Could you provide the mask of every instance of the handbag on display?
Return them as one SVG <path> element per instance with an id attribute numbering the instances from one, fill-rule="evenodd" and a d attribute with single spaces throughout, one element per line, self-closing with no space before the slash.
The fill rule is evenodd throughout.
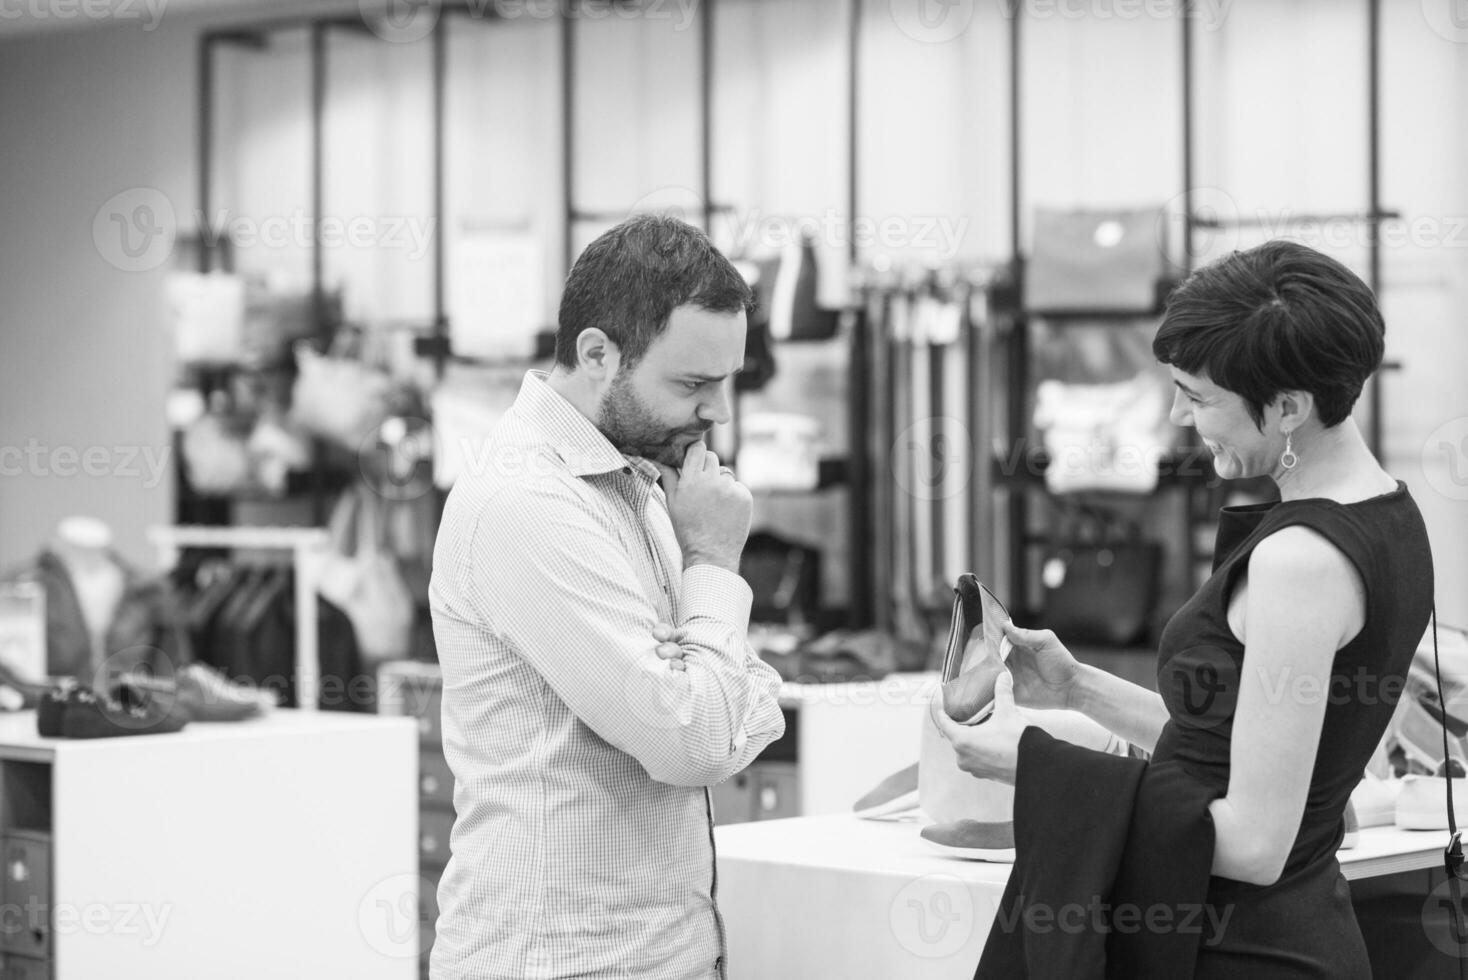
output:
<path id="1" fill-rule="evenodd" d="M 1074 384 L 1048 378 L 1037 385 L 1034 424 L 1040 431 L 1049 462 L 1045 472 L 1047 488 L 1057 494 L 1099 490 L 1146 494 L 1156 489 L 1159 477 L 1159 464 L 1175 441 L 1177 429 L 1168 422 L 1170 396 L 1158 373 L 1148 368 L 1125 381 L 1106 384 Z"/>
<path id="2" fill-rule="evenodd" d="M 220 272 L 206 273 L 174 271 L 167 273 L 164 287 L 177 359 L 182 364 L 212 364 L 235 363 L 243 358 L 246 309 L 246 284 L 240 277 Z"/>
<path id="3" fill-rule="evenodd" d="M 187 483 L 198 493 L 208 495 L 226 495 L 247 489 L 253 484 L 254 475 L 246 421 L 227 412 L 227 398 L 223 392 L 215 392 L 208 411 L 184 430 L 181 441 Z"/>
<path id="4" fill-rule="evenodd" d="M 791 241 L 782 254 L 773 284 L 769 320 L 770 333 L 775 342 L 825 340 L 835 336 L 839 323 L 838 312 L 818 307 L 819 274 L 813 237 L 804 232 L 798 241 Z"/>
<path id="5" fill-rule="evenodd" d="M 309 432 L 353 452 L 358 451 L 369 436 L 390 415 L 391 379 L 384 373 L 341 353 L 342 345 L 334 345 L 332 353 L 323 356 L 303 342 L 295 347 L 298 375 L 292 390 L 290 417 L 294 423 Z"/>
<path id="6" fill-rule="evenodd" d="M 821 588 L 820 574 L 821 550 L 796 542 L 767 531 L 755 531 L 749 535 L 740 562 L 740 574 L 750 586 L 753 594 L 750 620 L 765 623 L 776 622 L 798 625 L 812 623 L 819 611 Z"/>
<path id="7" fill-rule="evenodd" d="M 1162 236 L 1161 206 L 1130 209 L 1083 210 L 1036 208 L 1032 253 L 1024 268 L 1025 307 L 1035 312 L 1098 311 L 1145 314 L 1158 307 L 1158 283 L 1168 276 L 1167 244 Z"/>
<path id="8" fill-rule="evenodd" d="M 388 544 L 389 531 L 385 503 L 370 490 L 359 485 L 346 490 L 334 509 L 329 526 L 330 542 L 329 553 L 323 562 L 318 584 L 320 595 L 344 611 L 355 629 L 358 647 L 369 671 L 383 661 L 405 657 L 409 651 L 416 608 L 411 594 Z"/>
<path id="9" fill-rule="evenodd" d="M 1145 540 L 1136 524 L 1079 511 L 1080 524 L 1090 528 L 1061 534 L 1060 543 L 1046 561 L 1042 573 L 1044 592 L 1042 623 L 1067 643 L 1087 643 L 1108 646 L 1128 646 L 1141 641 L 1149 629 L 1158 597 L 1163 550 L 1159 542 Z"/>

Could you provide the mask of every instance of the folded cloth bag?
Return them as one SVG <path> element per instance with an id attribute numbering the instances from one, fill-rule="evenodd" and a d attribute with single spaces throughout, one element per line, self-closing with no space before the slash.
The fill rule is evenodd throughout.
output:
<path id="1" fill-rule="evenodd" d="M 1198 930 L 1137 928 L 1112 919 L 1110 909 L 1158 909 L 1174 921 L 1207 901 L 1215 835 L 1207 806 L 1218 792 L 1191 777 L 1178 762 L 1147 763 L 1137 759 L 1098 755 L 1031 727 L 1020 738 L 1015 790 L 1016 858 L 977 969 L 974 980 L 1174 980 L 1193 976 L 1202 933 Z M 1060 910 L 1070 908 L 1100 908 L 1096 916 L 1084 915 L 1076 928 L 1028 928 L 1025 916 L 1030 909 Z"/>
<path id="2" fill-rule="evenodd" d="M 302 343 L 295 347 L 298 374 L 292 390 L 291 421 L 304 430 L 354 452 L 359 451 L 369 436 L 388 417 L 390 410 L 391 381 L 387 375 L 349 357 L 317 354 L 308 344 Z"/>
<path id="3" fill-rule="evenodd" d="M 323 564 L 318 586 L 320 595 L 344 611 L 354 627 L 358 647 L 369 670 L 383 661 L 407 656 L 415 611 L 414 601 L 393 554 L 388 550 L 385 505 L 371 490 L 359 485 L 346 491 L 334 510 L 330 524 L 331 550 Z"/>

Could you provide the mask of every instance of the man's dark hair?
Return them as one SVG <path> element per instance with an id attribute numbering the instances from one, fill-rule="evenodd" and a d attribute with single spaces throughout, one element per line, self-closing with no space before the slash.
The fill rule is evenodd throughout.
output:
<path id="1" fill-rule="evenodd" d="M 671 313 L 676 307 L 691 304 L 707 311 L 724 313 L 753 312 L 753 292 L 740 274 L 700 230 L 676 217 L 650 214 L 631 217 L 595 239 L 577 259 L 566 280 L 559 310 L 555 355 L 556 363 L 574 370 L 577 365 L 576 342 L 582 331 L 598 327 L 618 346 L 623 367 L 632 368 L 666 327 Z"/>
<path id="2" fill-rule="evenodd" d="M 1330 428 L 1348 417 L 1366 381 L 1381 364 L 1384 350 L 1384 322 L 1372 290 L 1342 263 L 1310 247 L 1292 241 L 1276 240 L 1227 256 L 1197 271 L 1172 292 L 1153 343 L 1153 352 L 1160 361 L 1190 374 L 1203 376 L 1243 398 L 1254 421 L 1262 430 L 1264 408 L 1283 390 L 1303 390 L 1313 394 L 1321 423 Z"/>

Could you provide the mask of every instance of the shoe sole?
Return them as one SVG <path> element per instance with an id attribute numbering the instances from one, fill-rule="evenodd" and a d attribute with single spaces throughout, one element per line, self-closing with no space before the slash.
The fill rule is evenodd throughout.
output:
<path id="1" fill-rule="evenodd" d="M 1004 863 L 1013 864 L 1016 858 L 1015 848 L 1000 848 L 996 849 L 963 847 L 939 843 L 928 838 L 922 838 L 932 847 L 949 856 L 967 860 L 974 860 L 995 863 Z"/>

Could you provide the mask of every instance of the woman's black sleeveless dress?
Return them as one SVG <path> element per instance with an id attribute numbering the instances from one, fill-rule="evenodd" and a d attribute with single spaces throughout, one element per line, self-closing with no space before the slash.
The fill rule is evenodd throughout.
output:
<path id="1" fill-rule="evenodd" d="M 1212 576 L 1166 626 L 1159 647 L 1158 686 L 1171 717 L 1156 744 L 1153 761 L 1174 761 L 1224 795 L 1229 781 L 1231 737 L 1244 651 L 1226 623 L 1229 598 L 1259 541 L 1284 528 L 1301 524 L 1324 536 L 1354 564 L 1366 589 L 1366 615 L 1363 630 L 1336 654 L 1328 691 L 1294 683 L 1288 675 L 1266 679 L 1273 697 L 1322 697 L 1328 704 L 1300 831 L 1279 882 L 1261 887 L 1219 877 L 1211 878 L 1208 898 L 1219 916 L 1232 907 L 1222 941 L 1200 948 L 1196 978 L 1325 978 L 1347 980 L 1371 977 L 1367 956 L 1335 854 L 1343 836 L 1343 810 L 1391 718 L 1413 655 L 1428 625 L 1433 598 L 1432 559 L 1424 522 L 1406 487 L 1400 483 L 1394 492 L 1349 505 L 1315 498 L 1222 510 Z"/>

